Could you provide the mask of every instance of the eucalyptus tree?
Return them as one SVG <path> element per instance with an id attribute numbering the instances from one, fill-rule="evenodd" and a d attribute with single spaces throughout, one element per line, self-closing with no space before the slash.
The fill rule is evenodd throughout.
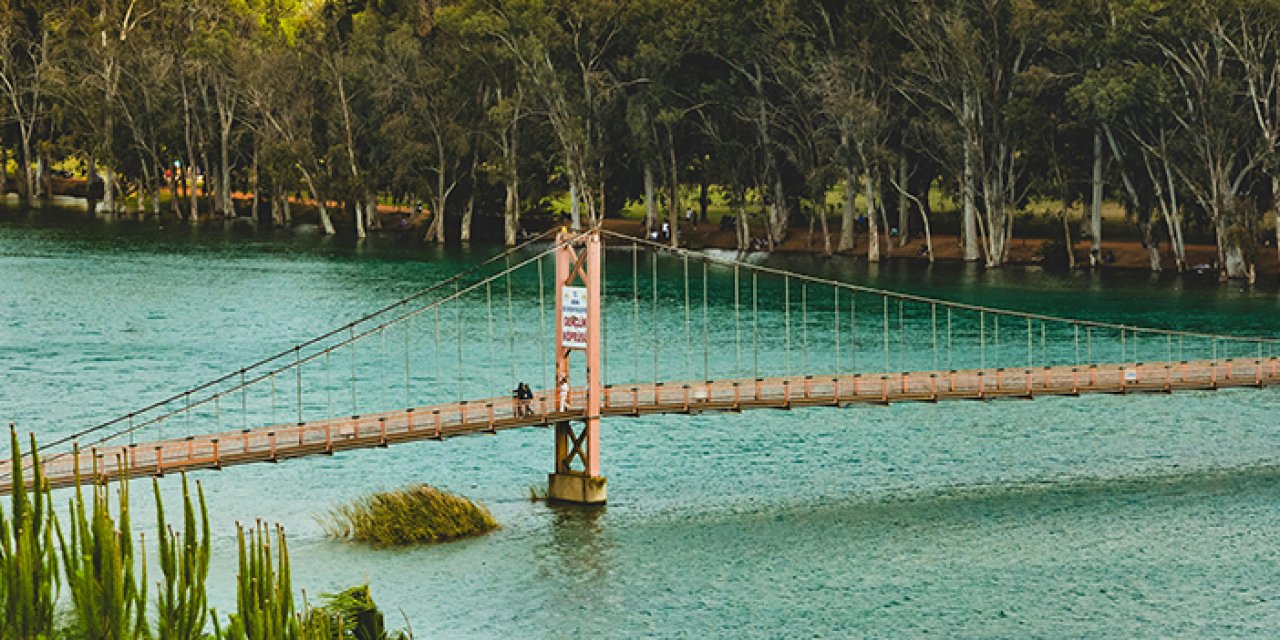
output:
<path id="1" fill-rule="evenodd" d="M 283 212 L 288 203 L 287 191 L 295 179 L 308 191 L 317 208 L 321 227 L 325 234 L 332 235 L 335 230 L 328 208 L 329 165 L 320 149 L 327 149 L 323 135 L 315 130 L 315 124 L 322 116 L 325 97 L 316 88 L 320 81 L 315 75 L 314 65 L 297 44 L 299 36 L 314 28 L 305 21 L 297 20 L 293 0 L 275 0 L 265 4 L 261 26 L 254 39 L 246 43 L 260 63 L 249 68 L 244 81 L 245 99 L 251 109 L 259 145 L 272 190 L 273 209 Z"/>
<path id="2" fill-rule="evenodd" d="M 531 114 L 532 101 L 522 81 L 520 72 L 510 51 L 500 43 L 486 37 L 482 19 L 474 20 L 476 7 L 463 4 L 441 7 L 438 12 L 442 22 L 455 32 L 450 41 L 459 44 L 472 57 L 468 66 L 479 70 L 475 79 L 482 88 L 476 93 L 483 98 L 483 117 L 476 124 L 476 138 L 486 149 L 473 149 L 472 157 L 490 157 L 484 163 L 490 178 L 503 184 L 503 238 L 505 246 L 514 246 L 518 238 L 523 205 L 521 199 L 522 153 Z"/>
<path id="3" fill-rule="evenodd" d="M 593 224 L 604 215 L 605 145 L 605 125 L 602 118 L 625 84 L 613 66 L 624 38 L 620 25 L 628 3 L 617 0 L 481 0 L 477 25 L 509 51 L 520 73 L 522 84 L 537 101 L 557 140 L 559 153 L 569 184 L 574 228 L 582 226 L 577 204 L 585 205 L 588 217 Z"/>
<path id="4" fill-rule="evenodd" d="M 766 237 L 771 249 L 786 239 L 790 220 L 785 181 L 785 150 L 779 129 L 787 78 L 783 77 L 787 65 L 780 63 L 779 57 L 804 28 L 797 15 L 798 0 L 753 0 L 741 3 L 719 0 L 707 3 L 706 23 L 699 27 L 709 42 L 709 50 L 729 71 L 731 86 L 738 89 L 736 99 L 727 106 L 743 126 L 748 127 L 757 140 L 752 146 L 759 155 L 754 164 L 759 167 L 757 181 L 767 204 Z"/>
<path id="5" fill-rule="evenodd" d="M 1130 210 L 1136 213 L 1153 272 L 1163 269 L 1155 229 L 1162 219 L 1176 270 L 1181 271 L 1187 266 L 1183 227 L 1185 190 L 1175 170 L 1180 139 L 1174 114 L 1176 81 L 1168 72 L 1161 47 L 1181 22 L 1180 5 L 1162 0 L 1129 0 L 1099 4 L 1086 0 L 1076 9 L 1089 12 L 1102 26 L 1101 30 L 1071 29 L 1065 32 L 1076 35 L 1064 57 L 1076 57 L 1079 49 L 1092 48 L 1105 53 L 1089 58 L 1095 61 L 1088 69 L 1067 60 L 1079 74 L 1065 95 L 1077 122 L 1088 122 L 1101 131 L 1112 158 Z"/>
<path id="6" fill-rule="evenodd" d="M 838 251 L 852 250 L 854 239 L 854 215 L 859 181 L 863 185 L 869 236 L 867 257 L 870 262 L 879 261 L 881 249 L 880 228 L 885 214 L 882 200 L 883 166 L 888 154 L 889 139 L 892 134 L 891 105 L 894 89 L 891 83 L 897 48 L 879 13 L 866 4 L 853 3 L 820 10 L 816 33 L 823 43 L 822 55 L 808 81 L 818 98 L 817 106 L 826 116 L 837 139 L 831 148 L 834 161 L 841 171 L 845 186 Z"/>
<path id="7" fill-rule="evenodd" d="M 317 72 L 316 78 L 326 94 L 316 105 L 331 111 L 322 115 L 322 120 L 332 131 L 328 132 L 327 160 L 333 169 L 333 191 L 343 196 L 353 214 L 356 237 L 365 238 L 367 228 L 377 225 L 376 189 L 369 175 L 371 163 L 369 157 L 375 145 L 377 122 L 368 116 L 373 112 L 372 93 L 378 70 L 370 64 L 375 51 L 380 47 L 381 21 L 376 11 L 367 10 L 365 2 L 346 2 L 330 1 L 324 3 L 313 19 L 304 50 Z"/>
<path id="8" fill-rule="evenodd" d="M 961 180 L 963 258 L 970 261 L 983 258 L 988 267 L 1005 263 L 1013 230 L 1014 210 L 1027 194 L 1025 167 L 1021 160 L 1025 144 L 1010 112 L 1018 98 L 1019 79 L 1037 54 L 1040 43 L 1030 36 L 1039 7 L 1035 3 L 1006 0 L 915 0 L 904 7 L 886 10 L 895 29 L 908 45 L 899 79 L 901 91 L 929 118 L 929 125 L 946 147 L 935 158 Z M 983 213 L 977 215 L 980 200 Z"/>
<path id="9" fill-rule="evenodd" d="M 53 69 L 53 51 L 59 4 L 53 1 L 31 0 L 4 0 L 0 5 L 0 97 L 4 100 L 10 121 L 16 125 L 18 137 L 19 194 L 24 202 L 31 203 L 36 193 L 35 149 L 40 128 L 49 114 L 48 78 Z"/>
<path id="10" fill-rule="evenodd" d="M 644 180 L 645 231 L 652 230 L 661 216 L 657 206 L 656 184 L 661 181 L 666 192 L 667 218 L 673 247 L 680 243 L 680 196 L 681 174 L 698 165 L 705 177 L 704 162 L 698 162 L 699 151 L 707 142 L 698 123 L 698 112 L 714 107 L 705 92 L 713 75 L 725 67 L 707 56 L 698 25 L 706 24 L 709 6 L 677 0 L 648 0 L 632 4 L 626 25 L 635 35 L 635 42 L 628 57 L 620 62 L 636 81 L 630 85 L 625 112 L 631 152 L 641 166 Z"/>
<path id="11" fill-rule="evenodd" d="M 1223 20 L 1224 5 L 1205 2 L 1182 7 L 1180 28 L 1158 42 L 1164 68 L 1175 83 L 1173 116 L 1181 142 L 1180 161 L 1173 166 L 1183 185 L 1209 217 L 1215 231 L 1221 276 L 1254 280 L 1258 232 L 1260 221 L 1257 194 L 1250 191 L 1254 180 L 1271 155 L 1252 118 L 1259 104 L 1250 97 L 1244 71 L 1235 59 L 1228 33 L 1221 27 L 1235 22 Z"/>
<path id="12" fill-rule="evenodd" d="M 223 217 L 235 217 L 232 188 L 235 159 L 233 153 L 245 128 L 239 125 L 245 111 L 244 74 L 246 67 L 261 62 L 247 58 L 252 52 L 242 45 L 253 38 L 261 17 L 251 4 L 236 0 L 204 0 L 189 7 L 194 23 L 187 49 L 187 65 L 195 71 L 193 78 L 198 98 L 196 103 L 200 116 L 196 121 L 204 128 L 198 138 L 201 142 L 200 160 L 205 170 L 205 178 L 213 194 L 213 214 Z"/>
<path id="13" fill-rule="evenodd" d="M 73 144 L 86 159 L 86 173 L 91 186 L 100 179 L 103 190 L 102 207 L 109 212 L 115 211 L 115 169 L 121 161 L 116 144 L 118 123 L 119 99 L 122 70 L 130 41 L 150 12 L 147 7 L 115 0 L 102 0 L 70 5 L 60 18 L 62 35 L 59 39 L 58 75 L 52 94 L 74 124 L 69 131 Z M 97 207 L 94 189 L 90 189 L 86 201 L 88 210 L 93 212 Z"/>
<path id="14" fill-rule="evenodd" d="M 1262 158 L 1261 169 L 1269 177 L 1271 197 L 1269 208 L 1276 215 L 1275 232 L 1277 254 L 1280 258 L 1280 0 L 1225 0 L 1220 10 L 1210 13 L 1210 27 L 1213 37 L 1224 44 L 1243 81 L 1243 97 L 1250 105 L 1248 121 L 1255 127 L 1259 143 L 1259 154 Z"/>
<path id="15" fill-rule="evenodd" d="M 424 238 L 438 243 L 445 243 L 445 222 L 450 210 L 450 199 L 464 177 L 463 164 L 471 150 L 471 130 L 481 115 L 467 85 L 472 81 L 460 70 L 467 68 L 465 59 L 471 55 L 461 48 L 456 30 L 462 23 L 452 23 L 452 15 L 446 23 L 433 22 L 426 30 L 410 24 L 401 24 L 385 35 L 381 56 L 377 59 L 382 73 L 375 94 L 386 111 L 381 126 L 382 138 L 395 141 L 390 154 L 392 180 L 397 189 L 427 196 L 432 216 Z"/>

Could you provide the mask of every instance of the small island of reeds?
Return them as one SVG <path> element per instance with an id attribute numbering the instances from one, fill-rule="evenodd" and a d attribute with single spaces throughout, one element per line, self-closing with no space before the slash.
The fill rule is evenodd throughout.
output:
<path id="1" fill-rule="evenodd" d="M 423 484 L 416 484 L 404 488 L 367 495 L 335 508 L 320 518 L 321 524 L 329 535 L 335 538 L 379 546 L 398 546 L 411 544 L 444 542 L 488 533 L 499 526 L 486 507 L 463 497 Z"/>

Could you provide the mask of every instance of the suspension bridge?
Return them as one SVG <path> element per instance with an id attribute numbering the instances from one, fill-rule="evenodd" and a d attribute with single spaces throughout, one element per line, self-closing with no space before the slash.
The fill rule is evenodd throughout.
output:
<path id="1" fill-rule="evenodd" d="M 17 470 L 10 461 L 0 462 L 0 494 L 38 478 L 54 487 L 259 463 L 526 427 L 555 429 L 549 497 L 568 503 L 600 504 L 608 498 L 601 463 L 601 419 L 612 417 L 867 404 L 1202 390 L 1273 385 L 1280 381 L 1277 339 L 1126 325 L 992 308 L 879 289 L 769 267 L 729 257 L 700 254 L 599 230 L 545 234 L 377 311 L 242 368 L 111 420 L 63 435 L 24 455 Z M 535 390 L 521 381 L 541 381 Z"/>

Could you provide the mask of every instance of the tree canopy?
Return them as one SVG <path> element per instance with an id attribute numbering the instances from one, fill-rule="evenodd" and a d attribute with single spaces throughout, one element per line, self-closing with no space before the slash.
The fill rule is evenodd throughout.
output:
<path id="1" fill-rule="evenodd" d="M 470 238 L 475 219 L 493 220 L 507 244 L 516 242 L 523 214 L 545 208 L 548 195 L 567 193 L 572 225 L 590 225 L 643 198 L 646 227 L 680 227 L 680 188 L 690 185 L 718 187 L 728 199 L 741 248 L 759 234 L 772 248 L 800 225 L 821 225 L 827 252 L 851 250 L 855 226 L 866 226 L 869 259 L 878 259 L 889 228 L 929 228 L 931 190 L 954 197 L 964 258 L 995 267 L 1007 261 L 1018 213 L 1034 197 L 1061 202 L 1065 233 L 1069 206 L 1086 203 L 1092 262 L 1100 262 L 1102 199 L 1122 202 L 1159 269 L 1163 241 L 1179 269 L 1187 268 L 1183 227 L 1191 220 L 1213 231 L 1223 269 L 1233 277 L 1250 277 L 1265 242 L 1265 216 L 1280 200 L 1280 0 L 704 0 L 0 0 L 0 162 L 17 165 L 11 186 L 27 201 L 46 195 L 50 164 L 70 156 L 81 160 L 91 178 L 89 195 L 110 210 L 128 206 L 192 221 L 249 214 L 277 224 L 290 224 L 290 193 L 315 203 L 325 232 L 350 223 L 359 235 L 376 224 L 379 198 L 425 204 L 425 237 L 432 242 Z M 827 196 L 841 188 L 843 209 L 832 233 Z"/>

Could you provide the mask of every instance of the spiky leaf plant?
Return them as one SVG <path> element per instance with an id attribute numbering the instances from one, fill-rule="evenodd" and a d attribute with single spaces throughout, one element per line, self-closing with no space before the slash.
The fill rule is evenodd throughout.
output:
<path id="1" fill-rule="evenodd" d="M 159 548 L 159 560 L 164 579 L 160 586 L 157 601 L 157 640 L 199 640 L 205 637 L 205 628 L 209 613 L 207 604 L 206 583 L 210 561 L 210 531 L 207 508 L 202 486 L 197 481 L 198 513 L 193 502 L 186 474 L 182 476 L 183 498 L 183 526 L 180 532 L 166 524 L 165 511 L 158 481 L 152 480 L 156 504 Z"/>
<path id="2" fill-rule="evenodd" d="M 51 500 L 42 470 L 34 436 L 31 436 L 31 481 L 29 490 L 16 428 L 10 423 L 11 467 L 13 477 L 9 516 L 0 507 L 0 640 L 50 638 L 54 630 L 54 612 L 60 586 L 54 540 L 54 519 Z"/>

